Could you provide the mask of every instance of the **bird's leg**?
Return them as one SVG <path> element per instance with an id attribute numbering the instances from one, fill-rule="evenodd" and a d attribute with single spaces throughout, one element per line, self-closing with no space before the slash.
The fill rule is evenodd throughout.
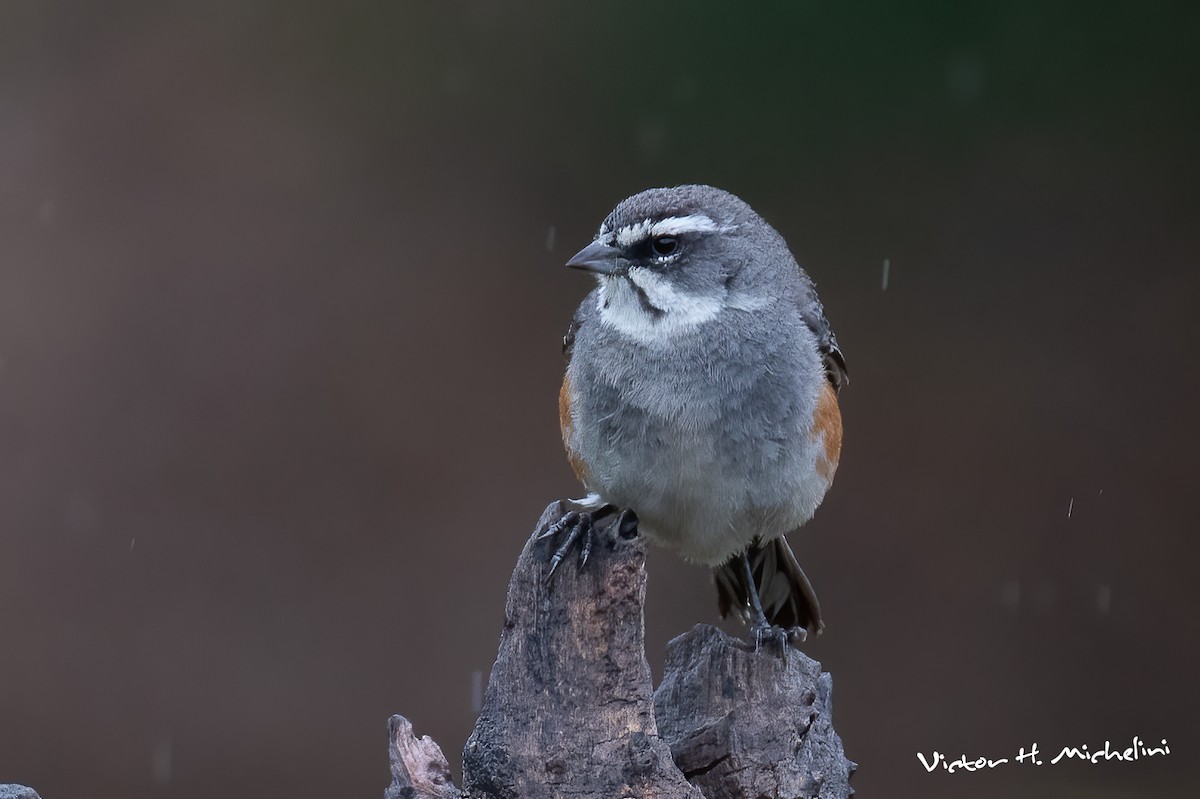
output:
<path id="1" fill-rule="evenodd" d="M 764 636 L 778 641 L 786 658 L 788 639 L 789 635 L 787 630 L 772 624 L 767 620 L 758 592 L 747 550 L 741 554 L 741 560 L 747 587 L 747 592 L 755 620 L 750 630 L 755 638 L 755 650 L 758 651 Z"/>
<path id="2" fill-rule="evenodd" d="M 741 557 L 742 565 L 750 602 L 755 616 L 755 628 L 770 627 L 761 604 L 747 550 L 742 552 Z"/>
<path id="3" fill-rule="evenodd" d="M 538 536 L 537 540 L 553 538 L 565 533 L 565 537 L 561 544 L 555 549 L 550 559 L 550 568 L 546 578 L 550 579 L 561 562 L 565 559 L 576 542 L 580 543 L 579 567 L 582 568 L 586 563 L 593 547 L 593 531 L 595 523 L 617 511 L 614 505 L 605 503 L 596 495 L 590 495 L 582 500 L 571 501 L 581 509 L 570 509 L 560 518 Z M 624 516 L 620 523 L 624 525 Z"/>

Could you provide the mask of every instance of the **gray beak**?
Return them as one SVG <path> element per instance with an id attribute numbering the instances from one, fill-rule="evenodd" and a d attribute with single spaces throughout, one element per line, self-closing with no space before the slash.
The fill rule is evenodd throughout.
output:
<path id="1" fill-rule="evenodd" d="M 601 241 L 594 241 L 583 249 L 566 262 L 566 266 L 580 269 L 597 274 L 606 275 L 624 274 L 629 265 L 622 255 L 622 251 Z"/>

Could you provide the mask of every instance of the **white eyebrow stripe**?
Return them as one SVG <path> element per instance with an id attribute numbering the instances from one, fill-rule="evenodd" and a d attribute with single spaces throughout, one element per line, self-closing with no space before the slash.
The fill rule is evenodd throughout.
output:
<path id="1" fill-rule="evenodd" d="M 727 232 L 735 229 L 737 225 L 721 225 L 705 215 L 699 213 L 680 217 L 670 217 L 653 224 L 650 230 L 651 237 L 677 235 L 692 232 Z"/>
<path id="2" fill-rule="evenodd" d="M 648 219 L 641 222 L 625 226 L 619 229 L 616 233 L 616 241 L 619 246 L 628 246 L 633 244 L 646 238 L 650 231 L 651 221 Z"/>
<path id="3" fill-rule="evenodd" d="M 677 236 L 685 233 L 704 232 L 728 232 L 735 229 L 737 225 L 720 225 L 705 214 L 691 214 L 684 216 L 669 217 L 656 222 L 647 219 L 637 223 L 623 227 L 616 232 L 616 243 L 621 246 L 628 246 L 648 238 L 663 236 Z"/>

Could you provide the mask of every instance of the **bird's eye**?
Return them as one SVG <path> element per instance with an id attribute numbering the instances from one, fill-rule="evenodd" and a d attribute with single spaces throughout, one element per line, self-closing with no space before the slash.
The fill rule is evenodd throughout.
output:
<path id="1" fill-rule="evenodd" d="M 651 243 L 652 248 L 656 255 L 661 256 L 669 256 L 677 251 L 679 243 L 677 238 L 670 236 L 660 236 L 653 239 Z"/>

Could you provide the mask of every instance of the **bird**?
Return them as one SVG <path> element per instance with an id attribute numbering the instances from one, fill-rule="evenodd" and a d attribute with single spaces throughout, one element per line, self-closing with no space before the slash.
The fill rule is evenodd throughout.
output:
<path id="1" fill-rule="evenodd" d="M 541 537 L 566 537 L 552 558 L 551 575 L 576 541 L 581 541 L 580 564 L 586 563 L 595 521 L 619 509 L 649 541 L 675 551 L 687 561 L 713 567 L 720 615 L 740 617 L 759 640 L 766 634 L 794 644 L 824 629 L 818 598 L 785 537 L 810 520 L 832 483 L 841 455 L 842 425 L 838 396 L 848 381 L 846 363 L 810 277 L 799 265 L 780 234 L 739 197 L 708 185 L 685 185 L 641 191 L 615 205 L 592 240 L 565 264 L 593 275 L 597 283 L 576 310 L 562 345 L 567 364 L 559 395 L 559 422 L 568 460 L 588 495 L 572 502 Z"/>

